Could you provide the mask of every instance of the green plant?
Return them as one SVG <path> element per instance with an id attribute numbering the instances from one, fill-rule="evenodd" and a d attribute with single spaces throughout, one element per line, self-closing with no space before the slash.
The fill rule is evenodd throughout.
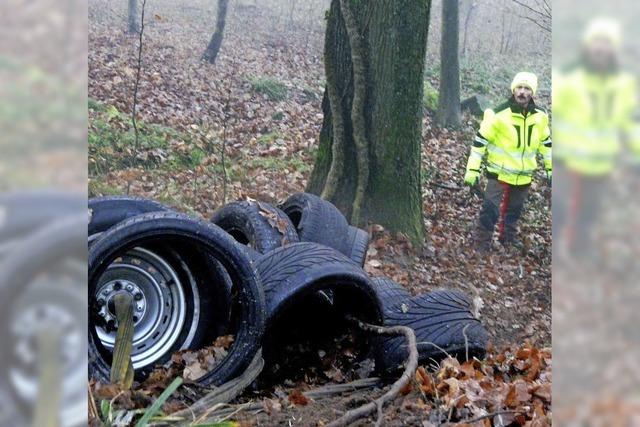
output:
<path id="1" fill-rule="evenodd" d="M 438 107 L 438 91 L 431 85 L 429 81 L 425 80 L 424 82 L 423 103 L 424 108 L 431 112 L 435 112 Z"/>
<path id="2" fill-rule="evenodd" d="M 268 145 L 272 143 L 278 139 L 280 139 L 283 137 L 281 133 L 277 130 L 276 130 L 269 133 L 261 135 L 258 139 L 258 142 L 262 145 Z"/>
<path id="3" fill-rule="evenodd" d="M 281 82 L 273 78 L 267 77 L 249 77 L 248 81 L 254 91 L 266 95 L 271 101 L 281 101 L 287 98 L 288 92 L 286 86 Z"/>

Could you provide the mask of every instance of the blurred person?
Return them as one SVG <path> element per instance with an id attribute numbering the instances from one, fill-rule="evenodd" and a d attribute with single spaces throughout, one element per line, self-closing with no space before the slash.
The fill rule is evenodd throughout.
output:
<path id="1" fill-rule="evenodd" d="M 465 184 L 473 187 L 479 185 L 480 169 L 486 154 L 486 175 L 488 180 L 484 195 L 484 199 L 475 232 L 474 240 L 475 250 L 481 253 L 485 253 L 490 250 L 495 226 L 499 223 L 499 240 L 505 247 L 519 249 L 523 246 L 517 236 L 517 222 L 521 215 L 537 165 L 536 156 L 541 153 L 549 184 L 552 176 L 551 143 L 548 114 L 534 103 L 534 99 L 538 86 L 538 81 L 535 74 L 528 72 L 518 72 L 510 85 L 512 96 L 497 108 L 485 110 L 483 120 L 472 144 L 464 178 Z"/>
<path id="2" fill-rule="evenodd" d="M 564 73 L 554 76 L 553 100 L 555 152 L 557 164 L 556 195 L 553 212 L 553 243 L 575 257 L 596 259 L 593 242 L 593 229 L 599 218 L 609 179 L 612 173 L 624 166 L 620 156 L 622 139 L 626 139 L 632 152 L 640 159 L 640 136 L 633 119 L 637 106 L 637 96 L 635 79 L 619 67 L 619 53 L 621 42 L 621 31 L 618 23 L 612 19 L 597 18 L 588 25 L 583 35 L 582 53 L 577 63 Z"/>

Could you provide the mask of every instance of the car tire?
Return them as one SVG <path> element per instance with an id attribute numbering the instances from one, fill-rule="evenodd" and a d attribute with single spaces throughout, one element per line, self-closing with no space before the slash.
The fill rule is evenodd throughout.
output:
<path id="1" fill-rule="evenodd" d="M 299 240 L 296 230 L 289 218 L 285 213 L 267 203 L 258 201 L 240 201 L 227 204 L 215 212 L 210 221 L 229 233 L 235 240 L 259 253 L 263 254 L 282 246 L 298 242 Z"/>
<path id="2" fill-rule="evenodd" d="M 348 227 L 347 243 L 348 257 L 357 264 L 362 267 L 365 263 L 369 242 L 369 235 L 366 231 L 352 226 Z"/>
<path id="3" fill-rule="evenodd" d="M 418 345 L 419 362 L 439 361 L 450 355 L 459 359 L 464 360 L 468 351 L 469 357 L 484 357 L 488 340 L 487 332 L 479 320 L 473 316 L 471 301 L 461 292 L 450 290 L 438 290 L 413 297 L 385 311 L 384 326 L 395 326 L 399 325 L 411 327 L 414 331 Z M 376 365 L 383 371 L 391 372 L 400 369 L 405 362 L 408 354 L 404 337 L 383 339 Z"/>
<path id="4" fill-rule="evenodd" d="M 348 224 L 345 218 L 339 210 L 332 204 L 315 195 L 307 193 L 298 193 L 289 197 L 280 207 L 290 218 L 297 231 L 300 241 L 318 243 L 332 248 L 348 256 L 351 248 L 347 246 Z"/>
<path id="5" fill-rule="evenodd" d="M 147 242 L 160 241 L 174 248 L 193 249 L 195 253 L 203 253 L 218 260 L 222 265 L 232 281 L 237 298 L 233 303 L 238 319 L 234 342 L 228 350 L 228 355 L 209 372 L 196 381 L 202 385 L 219 385 L 226 382 L 246 368 L 259 348 L 264 330 L 266 312 L 264 298 L 258 277 L 245 251 L 225 232 L 213 224 L 191 218 L 184 215 L 170 212 L 153 212 L 132 217 L 107 230 L 90 248 L 88 264 L 88 277 L 90 301 L 89 364 L 91 375 L 102 381 L 108 379 L 110 355 L 98 336 L 96 325 L 100 304 L 94 296 L 100 278 L 112 262 L 133 248 L 144 247 Z M 195 309 L 191 308 L 189 317 L 185 322 L 191 329 L 181 330 L 179 336 L 155 363 L 161 363 L 168 360 L 173 352 L 184 347 L 185 336 L 191 336 L 189 348 L 196 349 L 210 343 L 212 338 L 211 331 L 204 322 L 193 321 Z"/>

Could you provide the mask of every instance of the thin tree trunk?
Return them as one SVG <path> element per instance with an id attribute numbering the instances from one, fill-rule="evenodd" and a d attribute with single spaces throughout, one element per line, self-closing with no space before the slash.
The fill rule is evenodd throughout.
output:
<path id="1" fill-rule="evenodd" d="M 362 142 L 355 144 L 360 124 L 353 120 L 354 102 L 356 117 L 364 116 L 364 141 L 368 141 L 368 147 L 363 146 L 370 172 L 366 183 L 358 224 L 377 223 L 392 231 L 403 232 L 416 244 L 421 244 L 424 233 L 420 175 L 423 76 L 430 1 L 400 2 L 396 0 L 346 0 L 362 40 L 363 55 L 364 106 L 361 113 L 354 92 L 362 93 L 359 77 L 354 75 L 355 67 L 351 50 L 350 39 L 340 7 L 340 0 L 333 0 L 329 11 L 325 41 L 325 65 L 327 72 L 327 87 L 323 101 L 324 124 L 321 131 L 316 163 L 308 185 L 308 191 L 319 194 L 327 189 L 329 169 L 341 168 L 332 197 L 326 197 L 351 218 L 364 162 L 358 158 L 363 149 Z M 335 147 L 334 122 L 338 114 L 344 130 L 342 149 Z M 338 163 L 334 162 L 334 151 L 339 153 Z"/>
<path id="2" fill-rule="evenodd" d="M 218 54 L 223 40 L 224 30 L 228 5 L 228 0 L 218 0 L 216 28 L 208 45 L 203 55 L 203 59 L 214 65 Z"/>
<path id="3" fill-rule="evenodd" d="M 442 31 L 440 59 L 441 57 L 440 78 L 440 86 L 437 116 L 437 121 L 441 126 L 458 128 L 460 125 L 461 120 L 460 105 L 459 51 L 458 47 L 459 37 L 459 27 L 458 0 L 443 0 L 442 5 Z"/>
<path id="4" fill-rule="evenodd" d="M 139 33 L 138 16 L 137 0 L 128 0 L 128 34 L 135 34 Z"/>
<path id="5" fill-rule="evenodd" d="M 471 21 L 472 15 L 474 11 L 477 6 L 477 3 L 473 0 L 471 0 L 470 6 L 465 19 L 464 27 L 463 46 L 462 53 L 465 58 L 466 58 L 467 50 L 467 38 L 469 29 L 469 25 Z"/>

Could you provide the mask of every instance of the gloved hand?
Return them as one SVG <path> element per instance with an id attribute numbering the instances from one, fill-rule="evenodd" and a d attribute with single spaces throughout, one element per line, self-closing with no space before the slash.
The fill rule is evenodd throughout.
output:
<path id="1" fill-rule="evenodd" d="M 469 170 L 467 170 L 464 177 L 464 181 L 465 185 L 467 185 L 471 187 L 474 187 L 479 181 L 479 175 L 480 175 L 479 171 Z"/>
<path id="2" fill-rule="evenodd" d="M 552 187 L 552 171 L 550 170 L 548 171 L 547 172 L 547 185 L 550 187 Z"/>

